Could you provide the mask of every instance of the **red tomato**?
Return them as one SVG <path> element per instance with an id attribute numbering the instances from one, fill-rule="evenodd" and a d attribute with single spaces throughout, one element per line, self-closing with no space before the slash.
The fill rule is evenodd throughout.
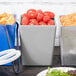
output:
<path id="1" fill-rule="evenodd" d="M 44 14 L 44 16 L 49 16 L 50 18 L 50 12 L 49 11 L 45 11 Z"/>
<path id="2" fill-rule="evenodd" d="M 50 19 L 50 17 L 48 16 L 44 16 L 43 19 L 44 22 L 48 22 Z"/>
<path id="3" fill-rule="evenodd" d="M 43 15 L 43 11 L 39 9 L 38 11 L 37 9 L 37 13 L 42 13 Z"/>
<path id="4" fill-rule="evenodd" d="M 36 18 L 37 14 L 36 10 L 34 9 L 29 9 L 27 12 L 28 17 L 32 19 Z"/>
<path id="5" fill-rule="evenodd" d="M 54 25 L 54 20 L 50 19 L 47 24 L 50 25 Z"/>
<path id="6" fill-rule="evenodd" d="M 29 25 L 34 25 L 34 23 L 30 22 Z"/>
<path id="7" fill-rule="evenodd" d="M 47 25 L 45 22 L 41 21 L 40 20 L 39 25 Z"/>
<path id="8" fill-rule="evenodd" d="M 42 11 L 43 10 L 37 10 L 37 20 L 39 21 L 43 20 L 44 15 Z"/>
<path id="9" fill-rule="evenodd" d="M 35 19 L 30 19 L 29 25 L 38 25 L 38 21 Z"/>
<path id="10" fill-rule="evenodd" d="M 55 14 L 53 12 L 45 11 L 44 14 L 45 16 L 49 16 L 50 18 L 54 18 Z"/>
<path id="11" fill-rule="evenodd" d="M 52 12 L 50 12 L 50 18 L 54 18 L 55 14 Z"/>
<path id="12" fill-rule="evenodd" d="M 28 17 L 23 17 L 21 21 L 21 25 L 28 25 L 29 21 Z"/>
<path id="13" fill-rule="evenodd" d="M 24 13 L 22 16 L 22 18 L 25 17 L 27 17 L 27 13 Z"/>

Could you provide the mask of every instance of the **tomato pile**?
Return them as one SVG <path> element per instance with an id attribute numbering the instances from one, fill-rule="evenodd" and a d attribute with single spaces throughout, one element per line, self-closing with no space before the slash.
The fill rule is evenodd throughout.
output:
<path id="1" fill-rule="evenodd" d="M 43 11 L 39 9 L 40 10 L 30 9 L 28 10 L 27 11 L 27 12 L 22 15 L 21 20 L 21 25 L 54 25 L 55 23 L 54 22 L 54 18 L 55 14 L 53 12 L 47 11 L 43 12 Z"/>

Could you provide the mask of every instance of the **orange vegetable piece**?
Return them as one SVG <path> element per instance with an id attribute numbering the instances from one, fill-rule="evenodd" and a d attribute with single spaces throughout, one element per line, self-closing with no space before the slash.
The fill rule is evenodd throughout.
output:
<path id="1" fill-rule="evenodd" d="M 15 19 L 14 15 L 5 13 L 1 13 L 3 14 L 0 14 L 0 25 L 13 25 L 15 23 Z"/>
<path id="2" fill-rule="evenodd" d="M 61 25 L 68 26 L 76 26 L 76 13 L 71 13 L 73 14 L 69 14 L 65 16 L 61 16 L 60 19 Z"/>
<path id="3" fill-rule="evenodd" d="M 9 18 L 7 19 L 5 24 L 8 25 L 13 25 L 15 22 L 15 17 L 11 14 L 9 14 Z"/>

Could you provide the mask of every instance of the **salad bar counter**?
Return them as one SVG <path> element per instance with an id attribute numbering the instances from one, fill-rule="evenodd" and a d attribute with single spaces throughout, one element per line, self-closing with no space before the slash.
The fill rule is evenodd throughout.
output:
<path id="1" fill-rule="evenodd" d="M 19 73 L 20 71 L 20 65 L 22 65 L 28 67 L 30 66 L 34 68 L 34 66 L 51 66 L 53 65 L 53 61 L 56 61 L 56 59 L 53 59 L 53 57 L 55 53 L 54 49 L 55 43 L 56 30 L 57 28 L 55 20 L 55 14 L 53 12 L 49 11 L 43 11 L 40 9 L 38 10 L 34 9 L 30 9 L 25 12 L 23 13 L 25 14 L 20 14 L 20 19 L 18 19 L 19 25 L 17 22 L 16 18 L 17 16 L 12 14 L 4 13 L 0 14 L 0 41 L 0 55 L 1 53 L 0 59 L 5 59 L 5 60 L 1 62 L 1 66 L 3 64 L 8 65 L 12 65 L 15 72 L 15 69 L 17 69 L 16 73 Z M 75 54 L 76 48 L 76 13 L 71 13 L 73 14 L 64 15 L 59 17 L 60 23 L 59 25 L 61 30 L 60 39 L 60 48 L 61 48 L 59 56 L 59 62 L 61 62 L 61 65 L 72 66 L 76 66 L 76 52 Z M 59 68 L 48 68 L 48 70 L 45 70 L 35 75 L 40 76 L 76 76 L 76 70 L 75 68 L 65 67 L 61 67 Z M 17 49 L 12 52 L 12 51 L 8 53 L 5 51 L 8 49 Z M 8 59 L 12 58 L 14 56 L 13 60 L 9 60 L 9 62 L 8 63 Z M 29 75 L 25 74 L 27 75 L 25 76 L 31 76 Z M 16 51 L 19 50 L 19 52 Z M 56 52 L 58 52 L 57 49 Z M 5 53 L 5 54 L 3 53 L 4 51 Z M 22 56 L 21 57 L 21 58 L 18 57 Z M 18 64 L 18 66 L 15 65 Z M 4 64 L 7 63 L 9 64 Z M 20 51 L 21 49 L 21 53 Z M 4 62 L 6 63 L 3 63 Z M 9 63 L 10 62 L 12 63 Z"/>
<path id="2" fill-rule="evenodd" d="M 27 11 L 22 14 L 21 13 L 21 18 L 19 20 L 19 28 L 17 28 L 16 19 L 17 16 L 12 14 L 9 14 L 5 12 L 1 14 L 0 15 L 0 24 L 2 28 L 0 33 L 1 34 L 2 34 L 0 38 L 2 38 L 0 49 L 1 51 L 4 50 L 11 49 L 12 47 L 12 50 L 18 41 L 18 43 L 19 47 L 21 44 L 21 49 L 20 49 L 22 52 L 22 65 L 31 66 L 39 66 L 52 65 L 54 52 L 55 39 L 56 31 L 57 27 L 55 21 L 55 14 L 51 11 L 42 11 L 41 9 L 35 10 L 37 9 L 28 9 Z M 59 25 L 61 29 L 60 43 L 61 49 L 61 61 L 62 65 L 76 65 L 76 61 L 75 60 L 76 56 L 75 52 L 76 48 L 75 49 L 76 43 L 76 34 L 75 36 L 76 28 L 76 13 L 71 13 L 73 14 L 64 15 L 59 17 L 60 23 L 60 25 Z M 2 46 L 2 43 L 6 43 L 6 46 Z M 7 30 L 5 31 L 4 27 L 6 27 Z M 18 34 L 20 33 L 20 35 L 18 36 L 15 35 Z M 6 32 L 6 36 L 5 38 L 5 33 L 4 32 Z M 2 30 L 4 34 L 1 33 L 2 32 Z M 17 42 L 17 38 L 19 39 Z M 7 43 L 8 41 L 8 45 Z M 17 32 L 18 31 L 20 32 Z"/>

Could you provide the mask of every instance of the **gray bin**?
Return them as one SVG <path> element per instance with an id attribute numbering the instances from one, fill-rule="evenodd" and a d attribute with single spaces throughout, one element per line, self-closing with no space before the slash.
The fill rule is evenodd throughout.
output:
<path id="1" fill-rule="evenodd" d="M 55 33 L 56 29 L 54 28 L 56 28 L 54 24 L 54 26 L 46 26 L 48 25 L 44 26 L 45 25 L 42 26 L 38 25 L 40 26 L 32 25 L 27 25 L 29 26 L 25 25 L 26 26 L 20 26 L 19 30 L 20 28 L 21 42 L 22 57 L 22 64 L 25 65 L 31 65 L 29 66 L 36 65 L 43 65 L 41 66 L 46 65 L 52 65 L 53 51 L 54 47 Z"/>
<path id="2" fill-rule="evenodd" d="M 76 26 L 62 26 L 61 29 L 61 61 L 62 65 L 66 65 L 69 66 L 67 65 L 76 66 Z"/>

